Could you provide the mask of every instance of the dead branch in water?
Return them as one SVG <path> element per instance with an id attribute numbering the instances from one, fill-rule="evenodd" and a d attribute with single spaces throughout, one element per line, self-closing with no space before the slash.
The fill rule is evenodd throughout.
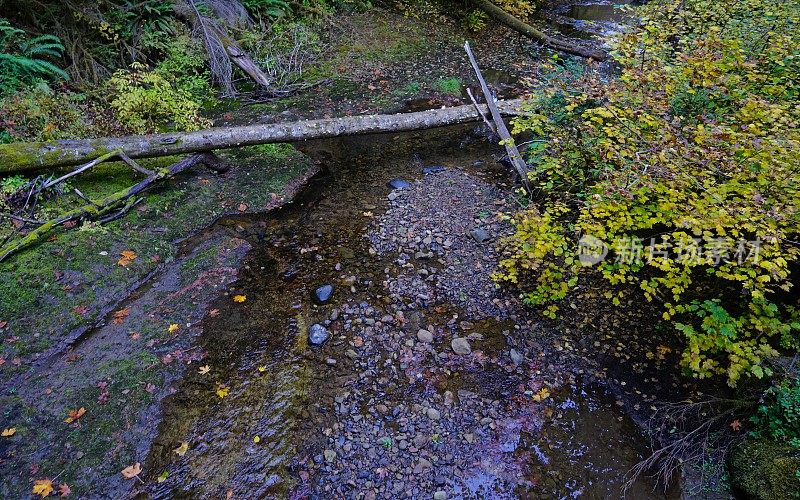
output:
<path id="1" fill-rule="evenodd" d="M 527 165 L 521 156 L 507 127 L 504 122 L 493 97 L 481 73 L 480 69 L 474 56 L 468 42 L 465 42 L 464 47 L 479 82 L 495 125 L 495 130 L 500 138 L 512 165 L 520 177 L 520 180 L 529 194 L 530 188 L 528 176 L 528 169 Z M 481 116 L 485 118 L 482 112 Z M 479 111 L 481 110 L 476 106 Z"/>

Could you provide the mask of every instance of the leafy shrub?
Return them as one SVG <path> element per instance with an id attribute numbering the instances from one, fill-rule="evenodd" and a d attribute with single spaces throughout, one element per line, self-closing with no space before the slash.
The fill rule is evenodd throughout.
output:
<path id="1" fill-rule="evenodd" d="M 506 241 L 497 279 L 518 285 L 527 303 L 546 306 L 552 316 L 554 302 L 564 297 L 563 285 L 576 285 L 582 277 L 598 276 L 609 284 L 606 296 L 617 303 L 638 286 L 647 301 L 659 299 L 665 320 L 674 321 L 687 340 L 682 363 L 698 379 L 723 374 L 733 386 L 742 378 L 769 374 L 763 363 L 783 349 L 797 350 L 800 343 L 797 298 L 790 295 L 793 268 L 800 257 L 800 175 L 800 109 L 795 105 L 800 95 L 800 3 L 775 0 L 734 0 L 686 2 L 663 0 L 651 2 L 640 10 L 642 25 L 618 38 L 614 54 L 623 71 L 619 79 L 608 83 L 590 72 L 577 78 L 570 87 L 539 89 L 527 107 L 528 114 L 515 120 L 515 132 L 531 132 L 537 140 L 531 152 L 532 182 L 546 201 L 544 208 L 515 216 L 516 233 Z M 563 257 L 579 254 L 587 239 L 603 242 L 605 255 L 599 262 Z"/>
<path id="2" fill-rule="evenodd" d="M 21 87 L 42 79 L 50 80 L 67 79 L 68 75 L 65 71 L 54 64 L 52 60 L 59 59 L 62 55 L 64 48 L 59 39 L 52 35 L 40 35 L 32 38 L 27 36 L 23 30 L 13 27 L 6 19 L 0 18 L 0 96 L 12 92 Z"/>
<path id="3" fill-rule="evenodd" d="M 477 9 L 473 9 L 464 15 L 463 23 L 467 30 L 475 32 L 481 31 L 486 25 L 486 22 L 488 17 L 485 12 Z"/>
<path id="4" fill-rule="evenodd" d="M 177 87 L 156 71 L 149 70 L 142 63 L 133 63 L 130 70 L 118 70 L 106 84 L 111 96 L 110 106 L 115 110 L 118 120 L 125 126 L 135 133 L 144 133 L 164 129 L 187 130 L 195 130 L 210 126 L 211 122 L 200 115 L 200 104 L 187 89 Z"/>
<path id="5" fill-rule="evenodd" d="M 39 141 L 85 137 L 93 127 L 87 118 L 89 111 L 84 95 L 68 91 L 56 92 L 42 82 L 32 87 L 15 93 L 0 100 L 0 133 L 4 138 L 0 142 L 29 141 Z"/>
<path id="6" fill-rule="evenodd" d="M 764 393 L 764 403 L 760 405 L 756 414 L 750 419 L 756 426 L 755 434 L 758 436 L 765 435 L 779 441 L 788 442 L 800 450 L 800 379 L 794 379 L 793 381 L 785 380 L 781 383 L 770 388 Z"/>

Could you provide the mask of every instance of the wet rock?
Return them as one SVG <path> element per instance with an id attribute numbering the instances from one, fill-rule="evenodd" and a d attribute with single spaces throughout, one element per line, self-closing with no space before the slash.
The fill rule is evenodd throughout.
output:
<path id="1" fill-rule="evenodd" d="M 436 421 L 440 420 L 441 416 L 440 412 L 434 408 L 429 408 L 426 413 L 429 419 Z"/>
<path id="2" fill-rule="evenodd" d="M 439 173 L 444 171 L 446 167 L 440 166 L 430 166 L 422 168 L 422 171 L 424 175 L 429 175 Z"/>
<path id="3" fill-rule="evenodd" d="M 462 355 L 467 355 L 471 353 L 471 346 L 466 338 L 459 337 L 455 337 L 451 342 L 451 347 L 453 351 L 457 354 Z"/>
<path id="4" fill-rule="evenodd" d="M 482 244 L 491 240 L 491 237 L 487 231 L 481 228 L 476 228 L 471 231 L 470 234 L 475 241 Z"/>
<path id="5" fill-rule="evenodd" d="M 408 188 L 412 185 L 409 182 L 398 178 L 394 179 L 393 179 L 387 183 L 390 188 L 395 189 L 403 189 Z"/>
<path id="6" fill-rule="evenodd" d="M 519 365 L 523 363 L 524 359 L 524 356 L 515 349 L 511 349 L 510 352 L 510 357 L 512 361 L 515 365 Z"/>
<path id="7" fill-rule="evenodd" d="M 315 289 L 312 295 L 313 302 L 319 305 L 325 304 L 331 300 L 333 292 L 333 286 L 330 284 L 324 284 Z"/>
<path id="8" fill-rule="evenodd" d="M 357 359 L 359 357 L 357 352 L 355 350 L 349 349 L 345 352 L 345 353 L 347 357 L 353 360 Z"/>
<path id="9" fill-rule="evenodd" d="M 417 337 L 420 342 L 429 343 L 433 342 L 433 336 L 431 332 L 427 330 L 423 329 L 420 329 L 417 334 Z"/>
<path id="10" fill-rule="evenodd" d="M 447 500 L 448 497 L 446 492 L 442 491 L 443 490 L 439 490 L 435 492 L 433 496 L 434 500 Z"/>
<path id="11" fill-rule="evenodd" d="M 324 344 L 330 336 L 330 331 L 322 325 L 317 323 L 312 325 L 309 330 L 309 336 L 308 334 L 309 341 L 312 345 L 316 345 L 318 346 Z"/>

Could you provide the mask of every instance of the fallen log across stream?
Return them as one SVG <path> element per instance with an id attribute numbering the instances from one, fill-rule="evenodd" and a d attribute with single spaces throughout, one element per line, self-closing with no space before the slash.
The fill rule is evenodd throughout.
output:
<path id="1" fill-rule="evenodd" d="M 43 142 L 0 144 L 0 176 L 36 170 L 72 166 L 88 162 L 113 151 L 121 150 L 130 158 L 144 158 L 203 152 L 260 144 L 303 141 L 313 139 L 386 132 L 395 132 L 421 130 L 482 120 L 481 115 L 472 104 L 460 106 L 408 113 L 357 116 L 266 124 L 213 128 L 197 131 L 77 140 L 63 140 Z M 508 116 L 519 114 L 520 100 L 508 100 L 495 103 L 501 114 Z M 482 112 L 488 114 L 488 110 L 485 104 L 479 107 Z"/>

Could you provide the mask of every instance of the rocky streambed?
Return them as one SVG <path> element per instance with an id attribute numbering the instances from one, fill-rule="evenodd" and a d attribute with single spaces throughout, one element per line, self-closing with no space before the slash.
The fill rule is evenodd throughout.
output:
<path id="1" fill-rule="evenodd" d="M 511 229 L 502 215 L 515 205 L 508 175 L 492 156 L 497 150 L 467 126 L 417 134 L 375 136 L 322 142 L 304 148 L 326 168 L 293 203 L 267 216 L 235 218 L 222 225 L 253 245 L 237 279 L 208 309 L 196 347 L 206 354 L 204 370 L 190 370 L 163 405 L 164 418 L 145 463 L 146 480 L 135 488 L 143 497 L 436 498 L 604 498 L 620 496 L 627 471 L 647 453 L 647 441 L 603 387 L 585 380 L 582 368 L 553 349 L 555 333 L 529 315 L 512 294 L 497 288 L 491 278 L 497 259 L 494 243 Z M 644 478 L 629 484 L 633 498 L 672 498 Z"/>

